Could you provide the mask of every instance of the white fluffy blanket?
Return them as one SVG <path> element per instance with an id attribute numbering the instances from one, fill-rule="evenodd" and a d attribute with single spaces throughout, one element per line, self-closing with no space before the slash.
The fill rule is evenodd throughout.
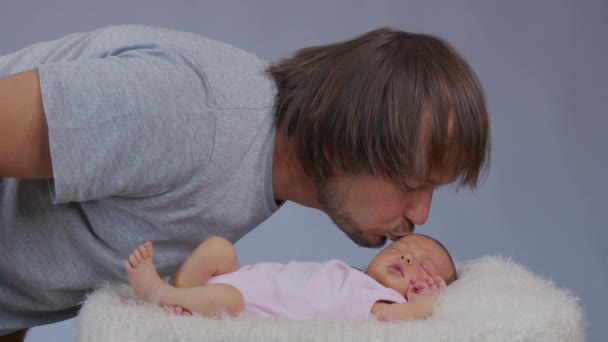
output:
<path id="1" fill-rule="evenodd" d="M 129 287 L 104 287 L 92 293 L 85 302 L 79 314 L 79 340 L 85 342 L 180 341 L 384 341 L 585 341 L 585 320 L 577 298 L 565 290 L 560 289 L 511 260 L 493 256 L 488 256 L 458 264 L 460 279 L 449 287 L 433 315 L 428 320 L 387 323 L 372 320 L 363 322 L 266 320 L 250 317 L 220 320 L 172 315 L 155 306 L 135 301 Z"/>

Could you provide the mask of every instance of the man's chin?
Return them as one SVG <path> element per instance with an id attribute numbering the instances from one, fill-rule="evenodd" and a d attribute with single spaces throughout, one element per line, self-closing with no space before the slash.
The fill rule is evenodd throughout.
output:
<path id="1" fill-rule="evenodd" d="M 371 236 L 363 236 L 359 235 L 355 236 L 349 235 L 347 234 L 352 241 L 356 244 L 361 247 L 368 248 L 380 248 L 384 246 L 386 244 L 387 238 L 383 236 L 379 237 L 375 236 L 369 237 Z"/>
<path id="2" fill-rule="evenodd" d="M 342 219 L 337 219 L 335 215 L 329 215 L 335 225 L 343 232 L 357 245 L 361 247 L 370 248 L 379 248 L 384 246 L 387 240 L 387 237 L 383 235 L 364 234 L 362 229 L 358 229 L 358 226 L 352 222 Z"/>

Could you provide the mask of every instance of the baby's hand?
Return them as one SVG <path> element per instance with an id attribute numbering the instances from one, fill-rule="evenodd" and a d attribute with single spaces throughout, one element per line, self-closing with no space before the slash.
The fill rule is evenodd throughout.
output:
<path id="1" fill-rule="evenodd" d="M 410 285 L 407 291 L 406 296 L 408 302 L 411 302 L 424 299 L 428 299 L 436 301 L 446 290 L 447 286 L 445 282 L 441 277 L 437 276 L 433 277 L 425 276 L 423 280 L 411 280 Z"/>

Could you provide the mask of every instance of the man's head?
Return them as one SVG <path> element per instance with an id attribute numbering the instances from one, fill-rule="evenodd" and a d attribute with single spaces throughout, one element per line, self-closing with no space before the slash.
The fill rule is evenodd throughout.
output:
<path id="1" fill-rule="evenodd" d="M 366 273 L 380 283 L 405 295 L 410 286 L 412 280 L 421 281 L 427 276 L 432 277 L 439 276 L 449 285 L 457 279 L 457 274 L 453 260 L 445 247 L 435 239 L 424 235 L 416 234 L 412 234 L 401 238 L 388 246 L 377 254 L 367 267 Z"/>
<path id="2" fill-rule="evenodd" d="M 321 207 L 348 236 L 362 246 L 375 247 L 383 245 L 387 237 L 394 239 L 413 230 L 415 224 L 423 224 L 427 219 L 433 192 L 436 186 L 457 181 L 459 185 L 475 187 L 489 155 L 490 137 L 487 109 L 482 89 L 474 73 L 464 60 L 443 40 L 429 35 L 415 34 L 385 28 L 369 32 L 356 38 L 328 45 L 306 48 L 270 67 L 269 72 L 277 81 L 278 89 L 276 112 L 277 125 L 307 174 L 315 180 L 318 201 Z"/>

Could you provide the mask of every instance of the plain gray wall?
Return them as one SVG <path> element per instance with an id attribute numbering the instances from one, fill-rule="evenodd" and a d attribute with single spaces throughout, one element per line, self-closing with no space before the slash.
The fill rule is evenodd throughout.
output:
<path id="1" fill-rule="evenodd" d="M 608 229 L 604 218 L 608 209 L 606 172 L 608 139 L 604 131 L 608 125 L 608 37 L 608 3 L 604 0 L 590 1 L 473 1 L 346 1 L 280 1 L 108 0 L 91 2 L 80 0 L 31 1 L 27 0 L 4 1 L 0 6 L 0 54 L 9 53 L 34 42 L 56 38 L 74 31 L 85 31 L 113 24 L 138 23 L 195 32 L 227 42 L 273 60 L 304 46 L 336 41 L 382 26 L 435 34 L 447 39 L 468 59 L 484 85 L 491 111 L 493 146 L 491 169 L 484 185 L 475 192 L 445 188 L 436 194 L 429 222 L 419 230 L 434 235 L 445 243 L 458 261 L 492 254 L 511 256 L 537 273 L 555 281 L 558 286 L 571 289 L 581 300 L 590 324 L 588 331 L 589 341 L 608 341 L 608 293 Z M 237 244 L 241 262 L 299 259 L 317 260 L 338 256 L 355 265 L 363 265 L 377 252 L 356 247 L 320 212 L 289 204 L 260 227 Z M 32 329 L 27 342 L 75 340 L 77 320 Z"/>

